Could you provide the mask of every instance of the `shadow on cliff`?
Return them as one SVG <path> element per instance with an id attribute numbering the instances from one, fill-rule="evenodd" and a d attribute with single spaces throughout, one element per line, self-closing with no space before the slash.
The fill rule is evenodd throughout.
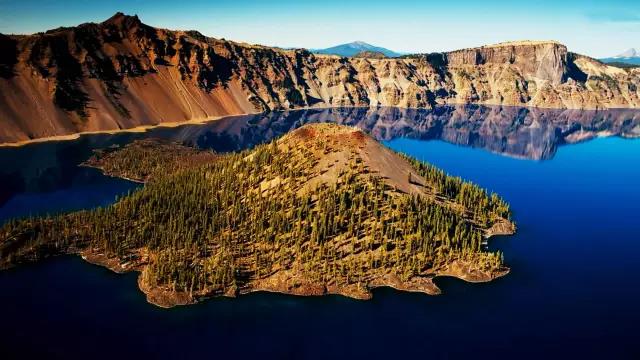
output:
<path id="1" fill-rule="evenodd" d="M 0 77 L 7 79 L 15 76 L 14 67 L 18 60 L 17 41 L 5 35 L 0 34 Z"/>

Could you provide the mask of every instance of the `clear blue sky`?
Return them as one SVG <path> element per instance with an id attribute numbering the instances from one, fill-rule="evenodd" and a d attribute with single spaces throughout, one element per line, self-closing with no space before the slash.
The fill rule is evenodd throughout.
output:
<path id="1" fill-rule="evenodd" d="M 632 47 L 640 47 L 640 1 L 592 0 L 471 1 L 465 0 L 431 1 L 391 0 L 337 0 L 291 1 L 244 0 L 226 1 L 177 0 L 166 1 L 118 0 L 26 0 L 12 1 L 0 0 L 0 33 L 32 33 L 60 26 L 68 26 L 91 21 L 102 21 L 117 11 L 139 15 L 142 21 L 150 25 L 174 29 L 195 29 L 209 36 L 274 46 L 320 48 L 356 40 L 360 40 L 402 52 L 421 52 L 442 51 L 512 40 L 533 39 L 540 40 L 557 39 L 574 51 L 597 57 L 614 55 Z"/>

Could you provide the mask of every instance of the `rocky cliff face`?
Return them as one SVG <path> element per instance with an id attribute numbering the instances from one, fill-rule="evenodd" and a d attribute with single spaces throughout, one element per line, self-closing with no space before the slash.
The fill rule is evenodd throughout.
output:
<path id="1" fill-rule="evenodd" d="M 305 50 L 284 50 L 208 38 L 195 31 L 171 31 L 147 26 L 136 17 L 117 14 L 101 24 L 85 24 L 72 28 L 61 28 L 30 36 L 0 36 L 0 142 L 11 142 L 86 131 L 111 130 L 163 123 L 205 119 L 217 116 L 297 108 L 350 106 L 365 107 L 389 106 L 419 108 L 430 108 L 443 104 L 472 103 L 582 109 L 607 108 L 635 108 L 640 106 L 640 69 L 620 69 L 607 66 L 595 60 L 568 52 L 565 46 L 552 42 L 531 42 L 509 43 L 437 54 L 407 56 L 401 59 L 344 58 L 335 56 L 315 55 Z"/>
<path id="2" fill-rule="evenodd" d="M 565 46 L 555 42 L 516 42 L 492 45 L 478 48 L 454 51 L 446 54 L 447 63 L 449 67 L 457 69 L 467 66 L 476 67 L 492 67 L 499 68 L 507 66 L 518 73 L 524 78 L 549 82 L 553 85 L 558 85 L 567 79 L 568 52 Z"/>

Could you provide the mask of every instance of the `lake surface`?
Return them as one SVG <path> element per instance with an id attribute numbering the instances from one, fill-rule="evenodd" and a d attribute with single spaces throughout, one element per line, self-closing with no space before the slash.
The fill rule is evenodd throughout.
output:
<path id="1" fill-rule="evenodd" d="M 502 250 L 512 271 L 508 276 L 486 284 L 471 284 L 448 278 L 437 280 L 444 293 L 440 296 L 404 293 L 389 289 L 376 290 L 372 301 L 359 301 L 336 296 L 302 298 L 276 294 L 252 294 L 233 299 L 212 299 L 196 305 L 166 310 L 147 304 L 136 283 L 136 274 L 118 275 L 71 256 L 54 258 L 35 264 L 0 272 L 0 358 L 64 357 L 69 358 L 129 358 L 139 356 L 158 358 L 230 357 L 299 358 L 534 358 L 639 358 L 640 312 L 640 218 L 640 141 L 622 138 L 639 136 L 638 112 L 568 112 L 511 108 L 467 107 L 432 111 L 389 109 L 339 109 L 282 113 L 231 118 L 210 124 L 127 134 L 85 136 L 78 140 L 0 149 L 0 222 L 12 217 L 101 206 L 138 186 L 126 181 L 106 177 L 93 170 L 76 166 L 90 156 L 92 149 L 125 143 L 141 137 L 159 137 L 223 151 L 249 147 L 280 135 L 308 121 L 334 121 L 361 127 L 390 147 L 429 162 L 499 193 L 511 204 L 518 227 L 517 235 L 491 239 L 490 248 Z M 572 146 L 568 143 L 595 138 Z M 598 138 L 602 134 L 619 136 Z"/>

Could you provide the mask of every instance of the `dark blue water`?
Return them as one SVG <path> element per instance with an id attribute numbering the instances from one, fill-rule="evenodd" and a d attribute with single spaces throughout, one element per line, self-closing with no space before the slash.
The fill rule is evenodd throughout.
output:
<path id="1" fill-rule="evenodd" d="M 97 169 L 79 167 L 73 170 L 74 177 L 69 186 L 45 192 L 25 192 L 16 194 L 9 198 L 0 209 L 0 222 L 12 218 L 51 214 L 104 206 L 114 202 L 117 196 L 122 195 L 134 190 L 141 185 L 126 180 L 110 178 L 102 175 Z"/>
<path id="2" fill-rule="evenodd" d="M 470 284 L 450 278 L 437 281 L 445 293 L 440 296 L 403 293 L 389 289 L 376 290 L 372 301 L 357 301 L 336 296 L 301 298 L 275 294 L 253 294 L 234 299 L 213 299 L 197 305 L 164 310 L 147 304 L 136 284 L 136 274 L 119 275 L 85 263 L 77 257 L 61 257 L 0 273 L 0 358 L 129 358 L 139 356 L 158 358 L 230 357 L 298 358 L 501 358 L 639 358 L 637 340 L 640 333 L 640 287 L 636 278 L 640 271 L 640 141 L 606 137 L 574 145 L 562 145 L 546 161 L 520 160 L 479 149 L 436 141 L 396 138 L 385 142 L 390 147 L 430 162 L 455 175 L 459 175 L 501 194 L 512 206 L 519 231 L 514 236 L 492 239 L 491 248 L 502 250 L 512 270 L 508 276 L 486 284 Z M 53 143 L 15 149 L 0 149 L 0 164 L 23 159 L 23 165 L 14 167 L 12 177 L 6 172 L 3 179 L 16 179 L 0 206 L 0 219 L 36 212 L 65 210 L 102 205 L 135 186 L 130 183 L 106 177 L 74 166 L 90 154 L 90 149 L 129 139 L 82 139 L 77 143 Z M 207 138 L 229 139 L 228 135 L 208 134 Z M 529 148 L 540 139 L 533 139 L 518 148 Z M 259 142 L 261 137 L 253 135 L 251 142 Z M 470 138 L 480 139 L 482 135 L 472 133 Z M 496 147 L 477 146 L 496 152 Z"/>

